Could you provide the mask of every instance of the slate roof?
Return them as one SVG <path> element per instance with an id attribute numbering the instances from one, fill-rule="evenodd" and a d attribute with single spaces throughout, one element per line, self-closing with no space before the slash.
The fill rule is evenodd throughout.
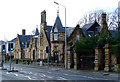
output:
<path id="1" fill-rule="evenodd" d="M 100 27 L 101 28 L 97 22 L 93 22 L 93 23 L 86 24 L 81 28 L 85 36 L 87 36 L 87 32 L 90 28 L 91 27 L 94 25 L 94 27 L 98 28 L 97 29 L 97 32 L 100 32 L 101 31 Z M 96 26 L 96 24 L 97 24 L 97 25 Z"/>
<path id="2" fill-rule="evenodd" d="M 18 36 L 20 40 L 20 44 L 22 49 L 26 48 L 25 47 L 26 39 L 27 41 L 27 49 L 29 46 L 31 37 L 35 39 L 35 43 L 37 43 L 38 35 L 18 35 Z"/>
<path id="3" fill-rule="evenodd" d="M 25 44 L 26 40 L 29 41 L 30 39 L 33 35 L 18 35 L 20 42 L 21 48 L 24 49 L 25 48 Z M 28 44 L 29 44 L 30 43 L 28 43 Z"/>
<path id="4" fill-rule="evenodd" d="M 87 35 L 86 31 L 95 23 L 88 23 L 90 24 L 86 24 L 81 28 L 85 36 L 87 36 Z"/>
<path id="5" fill-rule="evenodd" d="M 35 35 L 18 35 L 18 36 L 20 40 L 20 45 L 23 50 L 25 47 L 26 39 L 27 41 L 27 49 L 29 46 L 31 37 L 35 39 L 35 43 L 36 43 L 38 38 L 39 32 L 38 28 L 36 28 L 36 30 Z"/>
<path id="6" fill-rule="evenodd" d="M 87 30 L 95 23 L 88 23 L 90 24 L 85 24 L 82 28 L 82 30 L 86 31 Z"/>
<path id="7" fill-rule="evenodd" d="M 65 32 L 65 28 L 63 28 L 61 21 L 59 16 L 57 16 L 55 22 L 55 26 L 56 24 L 59 30 L 59 32 Z"/>
<path id="8" fill-rule="evenodd" d="M 97 26 L 99 27 L 96 27 L 99 33 L 101 30 L 101 26 Z"/>
<path id="9" fill-rule="evenodd" d="M 74 31 L 75 27 L 67 27 L 66 30 L 67 38 L 69 38 L 73 31 Z"/>
<path id="10" fill-rule="evenodd" d="M 16 38 L 15 38 L 10 41 L 7 42 L 14 42 L 15 43 L 16 42 Z"/>
<path id="11" fill-rule="evenodd" d="M 1 40 L 0 43 L 0 45 L 5 44 L 7 43 L 5 41 Z"/>
<path id="12" fill-rule="evenodd" d="M 45 32 L 47 36 L 49 43 L 50 41 L 50 33 L 52 29 L 52 26 L 47 26 L 47 30 Z"/>
<path id="13" fill-rule="evenodd" d="M 39 31 L 37 27 L 36 30 L 35 35 L 39 35 Z"/>

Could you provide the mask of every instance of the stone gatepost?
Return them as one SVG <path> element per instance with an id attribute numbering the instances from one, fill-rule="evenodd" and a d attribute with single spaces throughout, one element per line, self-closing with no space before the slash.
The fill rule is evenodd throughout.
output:
<path id="1" fill-rule="evenodd" d="M 97 71 L 100 69 L 101 69 L 102 65 L 102 49 L 101 49 L 97 47 L 95 49 L 95 62 L 94 60 L 95 65 L 94 70 Z"/>
<path id="2" fill-rule="evenodd" d="M 77 54 L 75 52 L 74 54 L 74 69 L 77 70 L 78 66 Z"/>
<path id="3" fill-rule="evenodd" d="M 71 50 L 67 51 L 68 57 L 68 69 L 72 68 L 71 67 L 71 58 L 70 54 L 71 56 L 70 51 Z"/>
<path id="4" fill-rule="evenodd" d="M 105 48 L 104 46 L 105 52 L 105 66 L 104 71 L 108 71 L 106 72 L 110 71 L 110 57 L 109 48 L 109 44 L 105 44 Z"/>

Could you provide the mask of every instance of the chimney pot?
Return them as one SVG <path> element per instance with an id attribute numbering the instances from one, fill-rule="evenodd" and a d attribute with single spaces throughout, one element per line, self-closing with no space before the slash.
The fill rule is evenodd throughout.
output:
<path id="1" fill-rule="evenodd" d="M 25 35 L 26 34 L 26 30 L 24 29 L 22 29 L 22 35 Z"/>

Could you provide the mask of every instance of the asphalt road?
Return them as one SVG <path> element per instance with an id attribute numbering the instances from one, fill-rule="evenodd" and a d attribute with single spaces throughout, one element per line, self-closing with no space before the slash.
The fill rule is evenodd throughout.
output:
<path id="1" fill-rule="evenodd" d="M 72 81 L 70 80 L 80 81 L 85 80 L 93 82 L 95 81 L 99 82 L 98 81 L 104 82 L 102 81 L 106 82 L 107 81 L 113 82 L 116 81 L 116 82 L 118 81 L 118 77 L 107 76 L 107 75 L 104 76 L 96 73 L 96 75 L 91 73 L 95 73 L 96 72 L 89 73 L 91 72 L 86 73 L 88 72 L 81 72 L 77 73 L 70 71 L 62 70 L 58 70 L 55 68 L 44 68 L 37 66 L 39 67 L 32 66 L 32 65 L 16 64 L 15 65 L 14 69 L 19 71 L 17 72 L 8 72 L 8 71 L 10 68 L 8 63 L 3 65 L 5 66 L 4 67 L 8 69 L 6 70 L 2 70 L 2 80 L 38 80 L 36 81 L 41 80 L 59 80 Z"/>

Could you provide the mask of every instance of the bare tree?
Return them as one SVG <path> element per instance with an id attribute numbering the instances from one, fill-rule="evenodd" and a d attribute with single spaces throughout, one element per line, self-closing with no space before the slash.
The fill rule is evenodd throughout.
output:
<path id="1" fill-rule="evenodd" d="M 102 13 L 106 11 L 102 10 L 93 10 L 95 11 L 91 11 L 91 12 L 84 15 L 84 17 L 79 20 L 79 23 L 80 27 L 81 27 L 86 24 L 94 22 L 96 19 L 98 23 L 101 24 L 101 18 L 102 20 L 101 15 Z M 118 8 L 116 8 L 115 11 L 111 12 L 107 12 L 107 19 L 106 20 L 108 24 L 108 28 L 110 29 L 114 29 L 118 28 Z"/>
<path id="2" fill-rule="evenodd" d="M 80 26 L 82 26 L 86 24 L 94 22 L 96 19 L 99 24 L 101 23 L 101 14 L 105 11 L 103 10 L 93 10 L 95 11 L 91 11 L 90 13 L 85 14 L 83 18 L 81 18 L 79 22 Z"/>
<path id="3" fill-rule="evenodd" d="M 109 26 L 108 24 L 109 28 L 110 29 L 114 29 L 118 28 L 118 8 L 116 8 L 115 11 L 114 11 L 110 13 L 109 14 L 109 20 L 108 22 Z"/>

